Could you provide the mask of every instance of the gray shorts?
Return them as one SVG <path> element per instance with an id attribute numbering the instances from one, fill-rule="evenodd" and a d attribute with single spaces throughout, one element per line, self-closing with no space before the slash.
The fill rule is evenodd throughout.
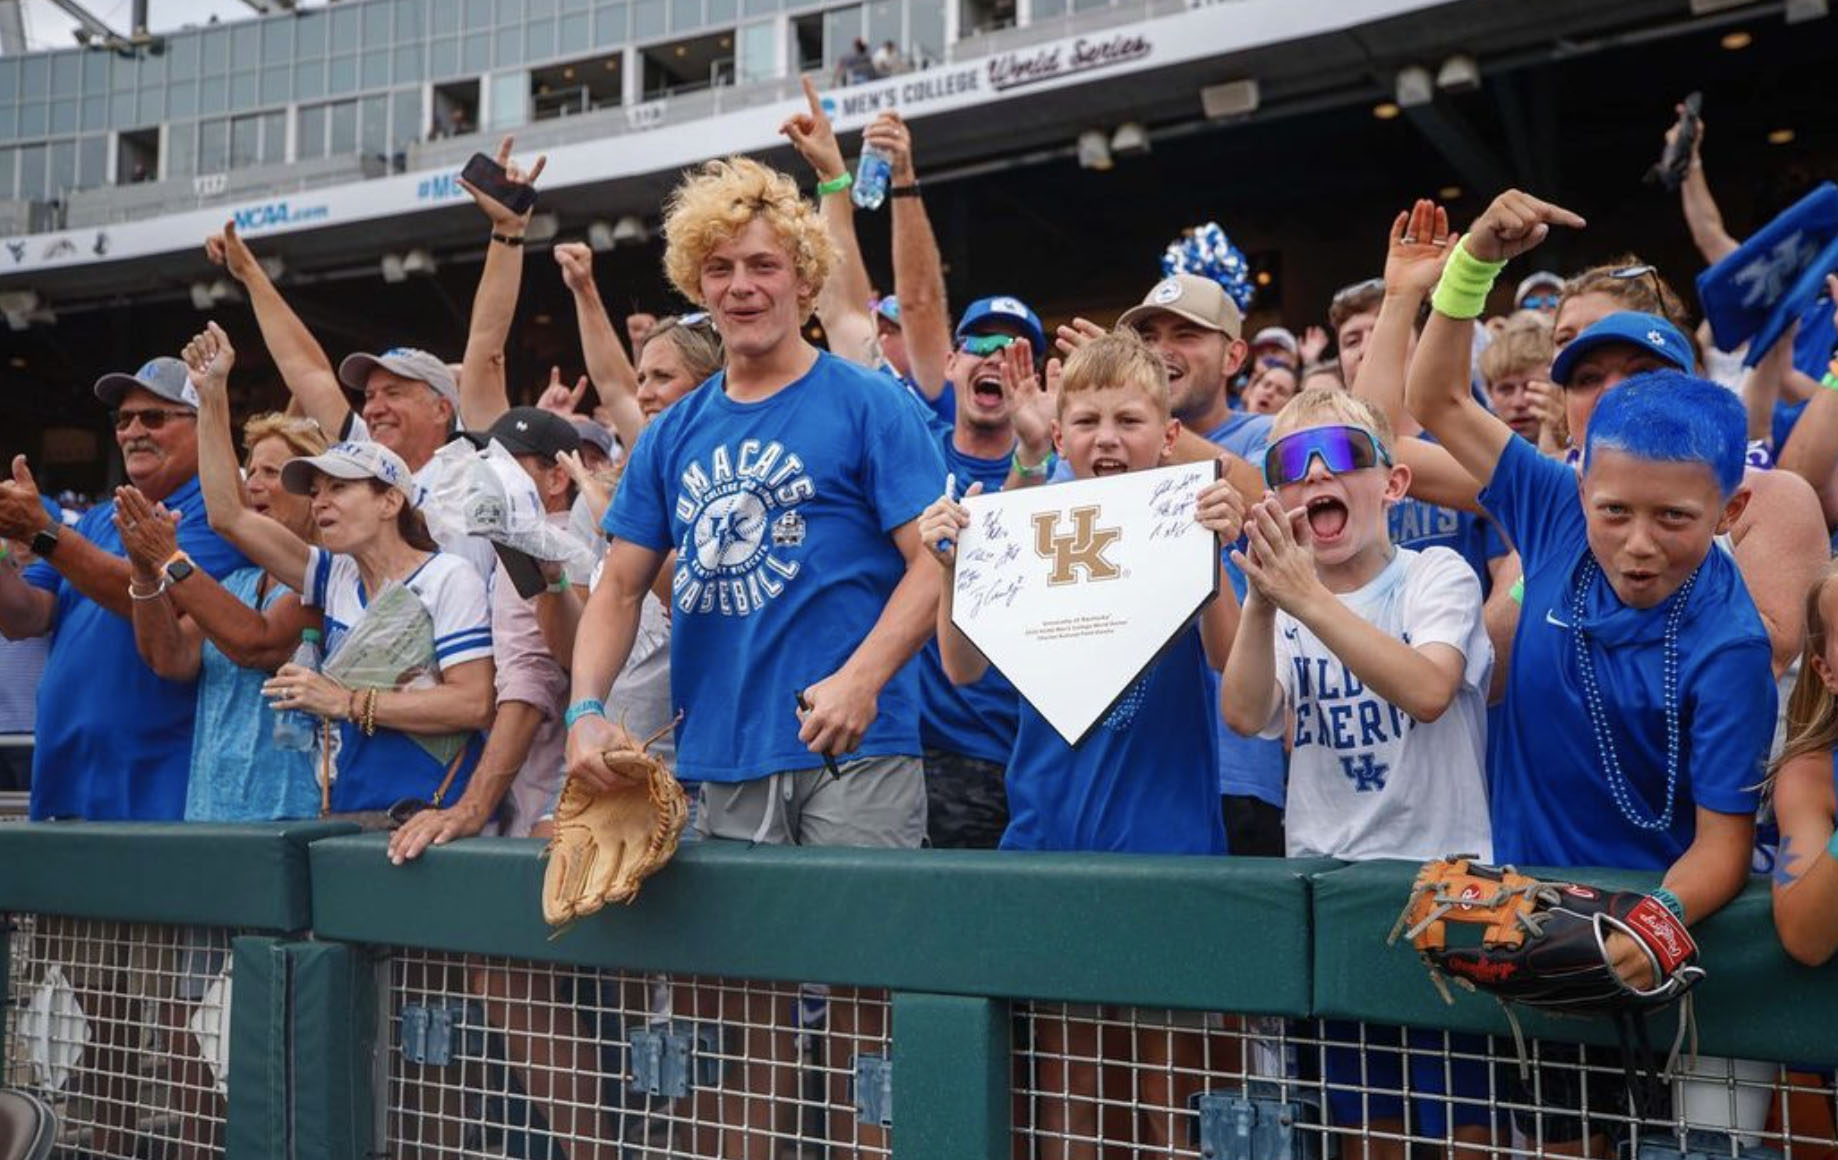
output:
<path id="1" fill-rule="evenodd" d="M 877 756 L 851 760 L 840 765 L 840 779 L 821 768 L 781 772 L 747 782 L 702 784 L 702 809 L 696 823 L 698 836 L 790 845 L 919 848 L 926 834 L 927 802 L 922 762 L 917 756 Z"/>

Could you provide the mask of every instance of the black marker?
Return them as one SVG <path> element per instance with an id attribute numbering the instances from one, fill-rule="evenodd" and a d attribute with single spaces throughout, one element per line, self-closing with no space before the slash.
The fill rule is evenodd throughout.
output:
<path id="1" fill-rule="evenodd" d="M 825 768 L 833 778 L 840 780 L 840 770 L 833 756 L 825 752 L 822 756 Z M 795 695 L 798 709 L 808 713 L 812 708 L 806 699 L 803 690 L 798 690 Z"/>

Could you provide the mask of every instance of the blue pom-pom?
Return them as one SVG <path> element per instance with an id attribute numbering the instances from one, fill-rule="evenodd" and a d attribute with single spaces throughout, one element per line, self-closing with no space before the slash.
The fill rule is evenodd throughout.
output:
<path id="1" fill-rule="evenodd" d="M 1221 285 L 1242 311 L 1248 311 L 1257 291 L 1246 257 L 1231 241 L 1216 222 L 1208 222 L 1183 231 L 1182 235 L 1169 244 L 1161 260 L 1163 275 L 1190 274 L 1212 279 Z"/>

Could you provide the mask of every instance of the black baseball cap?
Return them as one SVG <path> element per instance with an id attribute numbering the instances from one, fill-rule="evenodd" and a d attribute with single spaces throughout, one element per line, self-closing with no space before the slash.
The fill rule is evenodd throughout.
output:
<path id="1" fill-rule="evenodd" d="M 534 407 L 523 406 L 509 409 L 485 433 L 471 432 L 468 437 L 481 446 L 494 439 L 513 455 L 533 455 L 551 463 L 558 452 L 579 453 L 582 438 L 572 422 L 554 412 Z"/>

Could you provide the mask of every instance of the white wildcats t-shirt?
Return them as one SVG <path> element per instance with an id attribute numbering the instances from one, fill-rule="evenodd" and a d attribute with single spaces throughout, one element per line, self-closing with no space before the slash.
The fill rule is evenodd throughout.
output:
<path id="1" fill-rule="evenodd" d="M 1458 650 L 1466 660 L 1462 686 L 1445 712 L 1432 723 L 1417 722 L 1369 689 L 1298 620 L 1279 610 L 1275 630 L 1276 674 L 1296 722 L 1284 820 L 1289 857 L 1325 856 L 1354 861 L 1383 858 L 1426 860 L 1464 851 L 1490 860 L 1492 845 L 1484 773 L 1487 688 L 1494 655 L 1484 626 L 1479 579 L 1460 555 L 1445 547 L 1431 547 L 1421 551 L 1399 548 L 1381 573 L 1361 589 L 1338 597 L 1363 620 L 1415 647 L 1441 642 Z M 1279 713 L 1262 735 L 1280 738 L 1286 725 Z"/>

